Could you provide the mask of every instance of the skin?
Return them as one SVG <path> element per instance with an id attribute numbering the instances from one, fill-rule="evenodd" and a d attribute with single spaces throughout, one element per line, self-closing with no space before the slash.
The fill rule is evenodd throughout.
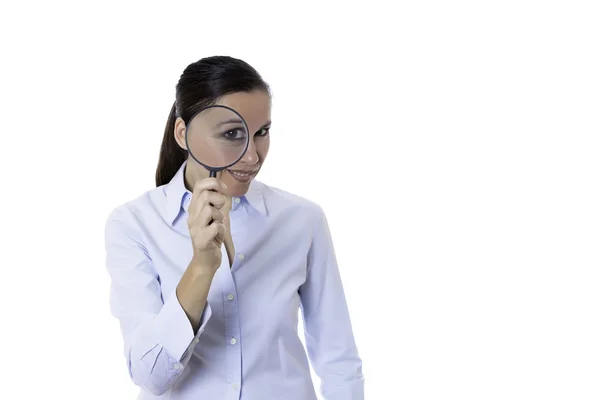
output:
<path id="1" fill-rule="evenodd" d="M 235 179 L 227 169 L 219 173 L 216 178 L 209 178 L 209 172 L 189 156 L 185 172 L 185 185 L 193 193 L 189 209 L 188 225 L 193 246 L 193 257 L 176 288 L 177 297 L 191 324 L 194 332 L 198 330 L 212 280 L 221 263 L 221 245 L 225 244 L 231 267 L 235 253 L 230 231 L 229 214 L 232 196 L 242 196 L 247 192 L 251 182 L 243 183 Z M 268 154 L 270 138 L 268 134 L 271 118 L 271 99 L 268 93 L 260 91 L 234 93 L 222 97 L 215 103 L 230 107 L 237 111 L 246 121 L 250 133 L 248 149 L 241 160 L 228 169 L 236 171 L 257 171 L 252 178 L 256 177 Z M 178 145 L 187 150 L 185 139 L 186 126 L 182 119 L 178 118 L 175 125 L 174 135 Z"/>
<path id="2" fill-rule="evenodd" d="M 229 169 L 250 171 L 261 167 L 267 157 L 270 142 L 269 135 L 264 135 L 270 126 L 271 114 L 271 99 L 268 93 L 261 91 L 255 91 L 249 93 L 243 92 L 235 93 L 224 96 L 216 103 L 233 108 L 243 117 L 248 126 L 250 134 L 249 146 L 242 159 Z M 234 179 L 228 171 L 225 170 L 217 174 L 218 179 L 228 186 L 224 194 L 228 196 L 243 196 L 248 190 L 250 183 L 241 183 Z M 209 176 L 209 171 L 189 157 L 185 175 L 186 187 L 191 190 L 196 182 Z M 186 128 L 183 120 L 178 118 L 175 125 L 175 137 L 178 143 L 182 148 L 187 150 L 185 142 L 185 134 Z"/>

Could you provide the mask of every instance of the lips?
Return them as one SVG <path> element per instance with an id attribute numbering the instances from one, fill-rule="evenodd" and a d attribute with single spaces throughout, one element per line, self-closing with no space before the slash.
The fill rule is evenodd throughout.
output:
<path id="1" fill-rule="evenodd" d="M 248 177 L 256 173 L 257 171 L 258 170 L 248 171 L 232 170 L 228 170 L 231 174 L 236 176 L 243 177 Z"/>
<path id="2" fill-rule="evenodd" d="M 257 169 L 249 170 L 227 170 L 234 179 L 241 183 L 247 184 L 249 182 L 253 179 L 254 175 L 258 172 L 259 168 L 255 168 Z"/>

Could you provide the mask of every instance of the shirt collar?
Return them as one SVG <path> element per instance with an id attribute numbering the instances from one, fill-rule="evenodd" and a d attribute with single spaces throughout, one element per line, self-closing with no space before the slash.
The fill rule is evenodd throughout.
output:
<path id="1" fill-rule="evenodd" d="M 267 214 L 263 192 L 263 187 L 262 183 L 254 179 L 251 183 L 247 192 L 244 197 L 251 207 L 258 211 L 261 215 L 266 216 Z"/>
<path id="2" fill-rule="evenodd" d="M 185 187 L 185 175 L 186 160 L 182 164 L 176 174 L 166 186 L 165 190 L 167 207 L 166 214 L 169 223 L 173 224 L 183 208 L 186 212 L 190 201 L 192 193 Z M 248 203 L 256 211 L 263 216 L 267 215 L 264 198 L 262 184 L 255 179 L 251 183 L 247 192 L 241 199 Z M 237 208 L 234 202 L 233 209 Z"/>
<path id="3" fill-rule="evenodd" d="M 165 189 L 167 210 L 166 211 L 166 215 L 169 223 L 172 224 L 178 216 L 181 210 L 183 203 L 186 198 L 191 198 L 191 192 L 185 187 L 184 176 L 185 168 L 187 161 L 184 161 L 175 175 L 167 185 Z"/>

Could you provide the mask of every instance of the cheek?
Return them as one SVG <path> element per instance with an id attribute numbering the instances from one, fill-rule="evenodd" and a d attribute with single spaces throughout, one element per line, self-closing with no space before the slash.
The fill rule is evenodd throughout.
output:
<path id="1" fill-rule="evenodd" d="M 256 150 L 261 160 L 265 159 L 268 153 L 270 145 L 270 139 L 268 135 L 267 137 L 259 139 L 256 144 Z"/>

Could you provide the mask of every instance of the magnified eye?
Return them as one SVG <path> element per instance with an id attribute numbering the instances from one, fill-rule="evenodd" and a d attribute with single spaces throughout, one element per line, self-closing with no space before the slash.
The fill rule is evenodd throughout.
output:
<path id="1" fill-rule="evenodd" d="M 244 130 L 239 128 L 234 128 L 236 129 L 231 129 L 223 133 L 223 137 L 228 140 L 241 140 L 245 139 L 245 134 Z"/>

